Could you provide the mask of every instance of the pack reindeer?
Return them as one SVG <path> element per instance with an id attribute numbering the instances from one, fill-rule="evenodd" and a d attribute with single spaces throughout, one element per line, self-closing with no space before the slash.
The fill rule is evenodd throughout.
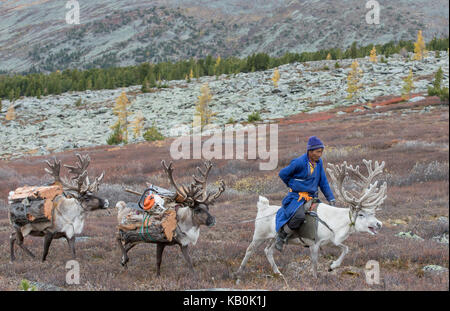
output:
<path id="1" fill-rule="evenodd" d="M 209 161 L 205 162 L 205 171 L 197 167 L 200 176 L 193 175 L 194 181 L 187 187 L 183 185 L 178 186 L 173 177 L 173 171 L 172 162 L 167 166 L 164 160 L 161 162 L 171 184 L 176 190 L 177 202 L 183 202 L 176 208 L 176 218 L 177 224 L 174 237 L 171 242 L 162 242 L 147 240 L 125 239 L 120 233 L 117 237 L 117 241 L 122 253 L 121 265 L 126 267 L 129 260 L 127 253 L 131 249 L 138 244 L 143 242 L 157 244 L 157 275 L 160 276 L 160 269 L 164 248 L 169 245 L 178 245 L 181 249 L 184 258 L 188 264 L 190 270 L 194 273 L 192 262 L 188 250 L 189 245 L 195 245 L 199 237 L 200 231 L 200 226 L 205 225 L 208 227 L 214 226 L 216 222 L 215 217 L 210 214 L 209 207 L 218 199 L 225 189 L 225 183 L 221 180 L 218 190 L 214 193 L 207 193 L 207 181 L 212 165 Z M 118 217 L 131 211 L 124 201 L 117 202 L 118 212 Z"/>
<path id="2" fill-rule="evenodd" d="M 329 164 L 328 172 L 331 177 L 334 190 L 340 201 L 347 203 L 350 208 L 334 207 L 320 202 L 317 207 L 317 216 L 321 219 L 318 223 L 315 241 L 310 239 L 300 238 L 294 234 L 287 243 L 309 247 L 312 263 L 313 276 L 317 278 L 317 265 L 320 246 L 331 243 L 339 247 L 342 251 L 339 257 L 330 264 L 329 271 L 339 267 L 348 251 L 348 247 L 343 243 L 352 232 L 366 232 L 374 236 L 383 225 L 375 216 L 375 211 L 384 201 L 386 197 L 386 182 L 379 186 L 377 181 L 373 182 L 374 178 L 382 173 L 385 163 L 380 164 L 375 161 L 375 168 L 372 168 L 372 161 L 363 160 L 369 174 L 366 178 L 359 170 L 359 166 L 353 167 L 345 162 L 340 165 Z M 267 198 L 260 196 L 257 205 L 257 214 L 255 222 L 255 229 L 252 242 L 247 249 L 245 256 L 236 274 L 237 278 L 241 274 L 249 258 L 258 247 L 265 242 L 269 242 L 264 251 L 274 273 L 281 275 L 273 257 L 276 233 L 275 228 L 275 221 L 276 213 L 280 206 L 270 205 Z M 355 178 L 351 182 L 362 189 L 357 195 L 343 189 L 344 180 L 347 176 Z"/>
<path id="3" fill-rule="evenodd" d="M 60 177 L 61 162 L 54 159 L 53 163 L 46 161 L 49 168 L 45 168 L 45 171 L 53 177 L 55 185 L 60 185 L 64 192 L 53 198 L 52 219 L 47 221 L 31 222 L 21 226 L 13 222 L 15 231 L 10 235 L 10 241 L 11 261 L 15 261 L 14 249 L 14 245 L 17 240 L 19 246 L 30 256 L 34 258 L 34 254 L 23 245 L 24 237 L 29 235 L 34 236 L 44 236 L 44 249 L 42 261 L 46 259 L 50 245 L 53 239 L 58 239 L 64 237 L 67 241 L 73 256 L 75 259 L 75 235 L 81 233 L 84 227 L 85 217 L 87 212 L 99 209 L 107 209 L 109 204 L 107 200 L 94 195 L 98 190 L 99 185 L 104 175 L 104 172 L 91 183 L 88 176 L 87 169 L 91 160 L 88 155 L 84 156 L 77 154 L 78 162 L 76 166 L 72 166 L 64 165 L 72 175 L 72 182 Z M 12 219 L 11 215 L 12 211 L 10 208 L 10 220 Z"/>

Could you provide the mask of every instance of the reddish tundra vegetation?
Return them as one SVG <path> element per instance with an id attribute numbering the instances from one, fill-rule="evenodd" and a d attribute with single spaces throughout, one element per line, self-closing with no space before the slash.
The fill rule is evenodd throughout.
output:
<path id="1" fill-rule="evenodd" d="M 218 187 L 214 182 L 220 176 L 226 182 L 226 190 L 211 210 L 218 224 L 210 228 L 202 227 L 198 243 L 189 249 L 197 277 L 193 278 L 178 248 L 166 248 L 161 269 L 161 278 L 156 276 L 156 246 L 152 244 L 140 244 L 129 252 L 130 260 L 126 271 L 120 264 L 120 251 L 115 242 L 117 210 L 93 212 L 88 216 L 82 238 L 77 243 L 77 259 L 80 264 L 80 285 L 67 285 L 65 263 L 72 258 L 66 241 L 55 241 L 44 263 L 29 257 L 16 247 L 16 262 L 9 264 L 9 235 L 12 231 L 8 219 L 6 201 L 9 191 L 19 186 L 42 184 L 52 179 L 44 172 L 45 161 L 52 156 L 27 157 L 11 161 L 0 161 L 0 290 L 17 290 L 22 279 L 30 280 L 41 289 L 92 290 L 172 290 L 218 288 L 283 290 L 449 290 L 449 270 L 440 273 L 422 271 L 423 266 L 437 265 L 448 269 L 449 259 L 448 243 L 440 243 L 432 238 L 448 235 L 449 193 L 449 117 L 448 105 L 439 105 L 435 97 L 414 103 L 399 103 L 389 99 L 362 110 L 341 114 L 330 111 L 326 113 L 296 115 L 279 121 L 279 150 L 278 167 L 271 171 L 259 171 L 258 160 L 213 160 L 215 165 L 210 174 L 211 188 Z M 332 246 L 324 246 L 320 254 L 317 280 L 312 276 L 308 249 L 295 246 L 287 246 L 282 255 L 276 252 L 275 259 L 286 280 L 273 274 L 262 247 L 250 259 L 238 285 L 232 275 L 238 268 L 252 237 L 258 196 L 263 195 L 269 198 L 271 204 L 279 205 L 288 190 L 278 177 L 279 170 L 305 151 L 307 138 L 315 134 L 325 143 L 324 162 L 334 164 L 344 162 L 362 165 L 362 158 L 387 162 L 383 178 L 388 182 L 387 199 L 376 216 L 384 224 L 378 235 L 358 234 L 351 235 L 345 244 L 351 248 L 341 267 L 332 272 L 327 272 L 328 264 L 339 256 L 340 250 Z M 169 148 L 173 138 L 162 142 L 144 143 L 119 147 L 103 146 L 66 152 L 54 155 L 64 163 L 73 162 L 75 153 L 89 153 L 91 159 L 90 174 L 98 175 L 103 169 L 106 173 L 99 194 L 105 197 L 114 205 L 119 200 L 136 201 L 137 197 L 123 191 L 125 186 L 142 192 L 147 181 L 163 187 L 171 187 L 160 163 L 162 159 L 170 160 Z M 201 160 L 176 160 L 174 175 L 180 183 L 188 184 Z M 364 269 L 370 259 L 380 263 L 380 284 L 366 284 Z M 24 244 L 39 257 L 42 251 L 42 239 L 28 237 Z M 396 236 L 400 232 L 411 232 L 424 239 L 418 240 Z"/>

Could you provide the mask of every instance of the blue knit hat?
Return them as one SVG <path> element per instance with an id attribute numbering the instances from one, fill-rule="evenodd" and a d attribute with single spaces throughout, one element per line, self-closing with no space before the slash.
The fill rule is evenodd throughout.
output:
<path id="1" fill-rule="evenodd" d="M 324 148 L 324 145 L 320 139 L 315 136 L 313 136 L 309 138 L 307 146 L 307 151 L 308 151 L 320 148 Z"/>

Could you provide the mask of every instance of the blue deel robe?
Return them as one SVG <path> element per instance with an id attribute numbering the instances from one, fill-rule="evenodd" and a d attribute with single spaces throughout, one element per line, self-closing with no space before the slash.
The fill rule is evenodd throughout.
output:
<path id="1" fill-rule="evenodd" d="M 306 201 L 303 199 L 298 201 L 299 197 L 298 192 L 308 192 L 311 197 L 318 198 L 318 186 L 328 201 L 334 200 L 334 195 L 328 183 L 324 169 L 322 159 L 319 159 L 312 174 L 310 172 L 310 167 L 307 152 L 301 156 L 292 160 L 290 164 L 279 172 L 279 176 L 283 181 L 292 191 L 283 199 L 281 208 L 277 211 L 276 220 L 276 231 L 278 232 L 283 225 L 287 223 L 297 210 Z"/>

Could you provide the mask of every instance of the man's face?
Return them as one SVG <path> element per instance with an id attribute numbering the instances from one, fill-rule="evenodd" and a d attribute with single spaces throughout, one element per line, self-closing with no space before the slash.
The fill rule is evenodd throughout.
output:
<path id="1" fill-rule="evenodd" d="M 309 156 L 310 160 L 314 161 L 315 162 L 319 161 L 319 160 L 321 157 L 323 152 L 323 148 L 317 148 L 319 149 L 310 150 L 309 152 Z"/>

